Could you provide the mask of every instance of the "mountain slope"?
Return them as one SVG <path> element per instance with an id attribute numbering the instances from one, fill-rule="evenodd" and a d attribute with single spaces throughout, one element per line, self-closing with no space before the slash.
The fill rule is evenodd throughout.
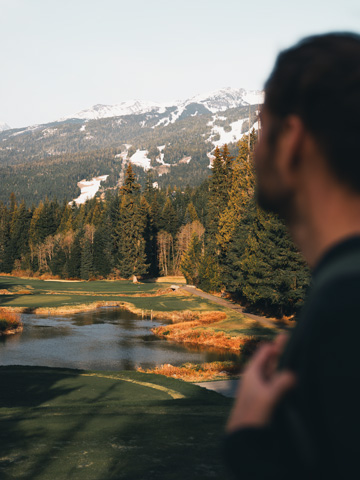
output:
<path id="1" fill-rule="evenodd" d="M 257 115 L 258 105 L 240 105 L 230 108 L 226 107 L 246 103 L 245 98 L 261 99 L 261 95 L 243 90 L 226 89 L 219 92 L 195 97 L 176 105 L 155 107 L 151 104 L 123 102 L 121 112 L 138 109 L 138 113 L 94 119 L 73 118 L 44 125 L 37 125 L 20 129 L 12 129 L 0 132 L 0 180 L 3 186 L 0 193 L 0 201 L 7 201 L 12 190 L 20 198 L 36 202 L 48 195 L 69 201 L 81 194 L 77 182 L 108 174 L 105 188 L 114 188 L 122 183 L 126 166 L 129 161 L 133 163 L 140 181 L 144 184 L 147 173 L 151 172 L 153 181 L 163 188 L 170 184 L 183 187 L 201 183 L 209 174 L 209 168 L 214 148 L 225 143 L 234 144 L 249 128 L 249 113 L 251 127 L 257 128 Z M 115 110 L 98 106 L 97 113 L 106 115 Z"/>
<path id="2" fill-rule="evenodd" d="M 60 120 L 64 121 L 72 118 L 89 120 L 130 115 L 136 114 L 138 115 L 150 112 L 160 114 L 168 111 L 173 113 L 172 120 L 179 118 L 189 105 L 194 104 L 198 105 L 200 108 L 199 114 L 204 113 L 214 113 L 241 106 L 248 105 L 254 105 L 263 103 L 263 92 L 254 90 L 234 89 L 229 87 L 223 89 L 204 94 L 197 95 L 184 101 L 178 101 L 162 104 L 137 100 L 132 100 L 113 105 L 95 105 L 89 109 L 83 110 Z"/>
<path id="3" fill-rule="evenodd" d="M 4 122 L 0 122 L 0 132 L 11 129 L 11 127 L 5 123 Z"/>

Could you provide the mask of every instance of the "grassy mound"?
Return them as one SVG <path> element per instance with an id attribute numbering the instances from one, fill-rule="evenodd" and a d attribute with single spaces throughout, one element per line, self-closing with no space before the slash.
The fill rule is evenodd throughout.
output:
<path id="1" fill-rule="evenodd" d="M 35 367 L 0 367 L 0 478 L 22 480 L 26 479 L 49 480 L 71 479 L 102 480 L 120 479 L 135 480 L 169 480 L 227 478 L 221 459 L 220 444 L 224 424 L 232 402 L 218 394 L 175 379 L 135 372 L 95 372 Z"/>

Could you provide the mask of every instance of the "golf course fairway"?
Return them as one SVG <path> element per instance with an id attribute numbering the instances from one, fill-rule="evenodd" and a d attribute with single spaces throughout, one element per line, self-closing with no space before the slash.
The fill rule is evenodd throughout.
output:
<path id="1" fill-rule="evenodd" d="M 113 479 L 142 480 L 162 479 L 171 480 L 199 480 L 213 478 L 224 479 L 228 478 L 221 456 L 221 439 L 224 426 L 232 401 L 216 393 L 182 381 L 162 376 L 129 371 L 115 372 L 98 372 L 40 367 L 15 366 L 11 367 L 0 367 L 0 478 L 22 480 L 109 480 Z"/>

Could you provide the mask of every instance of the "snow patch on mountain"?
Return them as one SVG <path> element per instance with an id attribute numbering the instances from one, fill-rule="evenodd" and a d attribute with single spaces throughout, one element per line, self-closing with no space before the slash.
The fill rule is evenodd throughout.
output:
<path id="1" fill-rule="evenodd" d="M 185 105 L 192 103 L 200 103 L 213 113 L 224 111 L 228 109 L 251 104 L 263 103 L 259 101 L 263 92 L 254 90 L 250 91 L 241 88 L 239 89 L 234 89 L 229 87 L 207 93 L 197 95 L 186 101 Z"/>
<path id="2" fill-rule="evenodd" d="M 170 121 L 171 120 L 167 117 L 160 119 L 159 121 L 156 125 L 152 126 L 153 129 L 157 127 L 162 125 L 162 126 L 166 127 L 165 126 L 169 125 Z"/>
<path id="3" fill-rule="evenodd" d="M 162 153 L 166 145 L 162 145 L 157 147 L 160 153 L 158 157 L 156 157 L 156 161 L 161 164 L 166 166 L 170 166 L 170 164 L 165 163 L 164 160 L 164 153 Z"/>
<path id="4" fill-rule="evenodd" d="M 47 128 L 42 131 L 42 137 L 45 138 L 55 135 L 58 130 L 57 128 Z"/>
<path id="5" fill-rule="evenodd" d="M 75 199 L 68 204 L 71 205 L 74 201 L 78 205 L 85 203 L 88 200 L 93 198 L 96 194 L 100 187 L 101 182 L 106 181 L 109 175 L 104 175 L 102 176 L 94 177 L 91 181 L 87 181 L 84 179 L 77 183 L 78 187 L 80 188 L 81 192 L 80 196 Z"/>
<path id="6" fill-rule="evenodd" d="M 154 102 L 135 100 L 128 100 L 115 105 L 106 105 L 98 104 L 88 109 L 83 110 L 60 120 L 62 121 L 70 118 L 87 119 L 97 119 L 129 115 L 146 113 L 154 110 L 162 114 L 165 110 L 165 106 Z"/>
<path id="7" fill-rule="evenodd" d="M 215 158 L 215 156 L 210 153 L 207 153 L 207 157 L 209 158 L 209 163 L 208 168 L 212 168 L 213 161 Z"/>
<path id="8" fill-rule="evenodd" d="M 5 131 L 11 129 L 11 127 L 4 122 L 0 122 L 0 132 Z"/>
<path id="9" fill-rule="evenodd" d="M 14 137 L 25 133 L 34 131 L 40 129 L 44 127 L 44 125 L 32 125 L 34 126 L 29 126 L 25 128 L 22 128 L 21 130 L 14 133 L 8 136 L 10 137 Z"/>
<path id="10" fill-rule="evenodd" d="M 165 113 L 167 107 L 174 109 L 169 116 L 159 120 L 156 126 L 164 125 L 165 126 L 178 120 L 189 105 L 196 103 L 201 105 L 214 114 L 228 109 L 251 104 L 259 104 L 263 103 L 263 92 L 255 90 L 247 90 L 242 88 L 234 89 L 229 87 L 207 93 L 200 94 L 185 100 L 175 101 L 164 103 L 159 103 L 150 101 L 134 100 L 125 101 L 114 105 L 108 105 L 98 104 L 88 109 L 83 110 L 60 120 L 62 121 L 73 118 L 90 120 L 113 117 L 118 117 L 135 114 L 137 115 L 149 113 L 160 114 Z M 193 112 L 190 116 L 195 116 L 198 112 Z M 151 118 L 150 114 L 147 118 L 147 120 Z"/>
<path id="11" fill-rule="evenodd" d="M 139 149 L 131 156 L 130 160 L 132 164 L 142 167 L 145 171 L 150 169 L 151 167 L 151 160 L 147 157 L 148 151 L 149 150 L 139 150 Z"/>
<path id="12" fill-rule="evenodd" d="M 232 123 L 228 126 L 232 129 L 229 131 L 225 131 L 224 127 L 217 125 L 213 125 L 212 134 L 209 139 L 215 147 L 220 147 L 226 144 L 232 143 L 238 141 L 242 137 L 243 133 L 241 132 L 243 123 L 247 120 L 245 119 L 241 119 Z M 220 137 L 217 141 L 212 140 L 213 136 L 218 134 Z"/>
<path id="13" fill-rule="evenodd" d="M 185 106 L 178 106 L 177 110 L 174 112 L 172 112 L 171 117 L 170 123 L 175 123 L 177 119 L 181 116 L 185 109 Z"/>

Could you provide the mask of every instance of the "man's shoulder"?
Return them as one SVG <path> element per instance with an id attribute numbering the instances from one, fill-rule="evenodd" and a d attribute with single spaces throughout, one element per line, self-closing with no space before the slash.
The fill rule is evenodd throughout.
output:
<path id="1" fill-rule="evenodd" d="M 311 293 L 314 292 L 318 295 L 329 290 L 331 291 L 337 288 L 341 288 L 342 284 L 346 283 L 347 287 L 353 284 L 358 284 L 360 281 L 360 237 L 356 237 L 343 242 L 330 251 L 317 269 L 314 275 L 312 284 Z"/>
<path id="2" fill-rule="evenodd" d="M 306 323 L 311 323 L 322 324 L 324 320 L 328 325 L 333 319 L 336 323 L 338 318 L 346 316 L 352 319 L 357 318 L 360 304 L 360 238 L 356 238 L 339 245 L 325 260 L 315 273 L 311 287 L 305 303 L 301 317 L 307 317 Z"/>
<path id="3" fill-rule="evenodd" d="M 333 269 L 328 271 L 313 284 L 305 303 L 302 316 L 306 316 L 309 322 L 321 325 L 325 322 L 329 327 L 333 322 L 338 323 L 339 320 L 347 319 L 348 325 L 356 322 L 360 327 L 360 322 L 356 321 L 360 315 L 360 257 L 358 265 L 334 265 Z"/>

